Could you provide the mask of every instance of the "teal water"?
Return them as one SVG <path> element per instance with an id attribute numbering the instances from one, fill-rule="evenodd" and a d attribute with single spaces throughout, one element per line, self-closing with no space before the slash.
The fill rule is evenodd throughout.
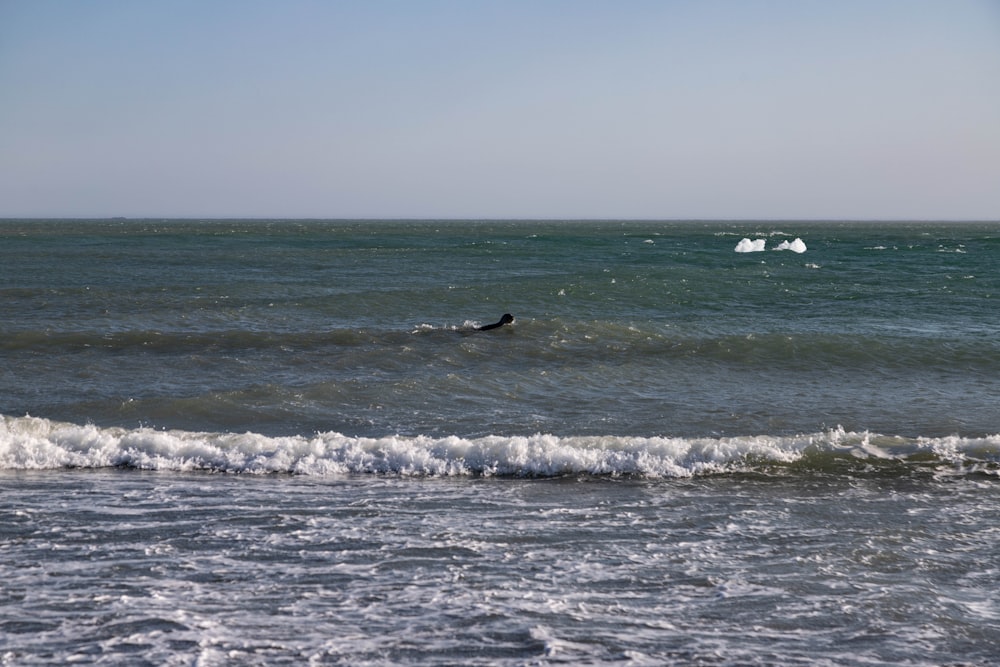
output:
<path id="1" fill-rule="evenodd" d="M 779 223 L 171 221 L 10 221 L 0 224 L 0 289 L 5 307 L 0 348 L 8 378 L 0 412 L 99 425 L 295 435 L 332 431 L 354 436 L 419 435 L 514 435 L 713 436 L 790 435 L 838 428 L 910 437 L 983 436 L 999 431 L 1000 356 L 995 309 L 1000 289 L 1000 225 L 963 223 Z M 483 335 L 471 335 L 472 326 L 495 321 L 505 311 L 517 316 L 515 325 Z M 764 239 L 770 250 L 752 253 L 733 252 L 741 238 Z M 772 250 L 795 237 L 806 242 L 806 253 Z"/>
<path id="2" fill-rule="evenodd" d="M 1000 477 L 1000 347 L 996 334 L 1000 223 L 345 221 L 7 221 L 0 227 L 0 664 L 209 665 L 828 665 L 997 665 Z M 494 331 L 475 330 L 507 312 L 517 321 Z M 763 252 L 735 252 L 745 240 L 765 244 Z"/>

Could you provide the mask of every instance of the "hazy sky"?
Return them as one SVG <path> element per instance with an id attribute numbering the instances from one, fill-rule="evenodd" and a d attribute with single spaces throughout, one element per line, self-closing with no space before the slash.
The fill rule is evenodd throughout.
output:
<path id="1" fill-rule="evenodd" d="M 1000 0 L 675 0 L 399 0 L 316 1 L 286 0 L 0 0 L 0 216 L 592 218 L 835 218 L 1000 219 Z"/>

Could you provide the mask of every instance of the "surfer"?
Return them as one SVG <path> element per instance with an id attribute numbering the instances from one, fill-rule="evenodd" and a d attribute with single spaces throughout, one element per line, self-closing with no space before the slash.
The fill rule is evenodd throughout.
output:
<path id="1" fill-rule="evenodd" d="M 491 324 L 478 327 L 477 328 L 478 331 L 485 331 L 495 329 L 501 327 L 506 324 L 514 322 L 514 318 L 510 313 L 505 313 L 498 322 Z"/>

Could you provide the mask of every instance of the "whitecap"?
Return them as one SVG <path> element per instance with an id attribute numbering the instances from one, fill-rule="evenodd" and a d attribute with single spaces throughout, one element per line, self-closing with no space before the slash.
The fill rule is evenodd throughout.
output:
<path id="1" fill-rule="evenodd" d="M 786 240 L 781 242 L 774 250 L 788 250 L 800 254 L 806 252 L 807 248 L 805 244 L 800 238 L 796 238 L 794 241 L 790 242 Z"/>
<path id="2" fill-rule="evenodd" d="M 766 240 L 762 239 L 751 240 L 748 238 L 744 238 L 736 245 L 735 252 L 740 253 L 759 252 L 765 250 Z"/>

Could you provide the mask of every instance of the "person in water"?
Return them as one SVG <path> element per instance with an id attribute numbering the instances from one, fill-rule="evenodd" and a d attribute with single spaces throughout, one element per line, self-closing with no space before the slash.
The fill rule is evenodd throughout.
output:
<path id="1" fill-rule="evenodd" d="M 485 331 L 495 329 L 503 326 L 510 323 L 514 322 L 514 318 L 510 313 L 505 313 L 498 322 L 491 324 L 478 327 L 477 328 L 478 331 Z"/>

